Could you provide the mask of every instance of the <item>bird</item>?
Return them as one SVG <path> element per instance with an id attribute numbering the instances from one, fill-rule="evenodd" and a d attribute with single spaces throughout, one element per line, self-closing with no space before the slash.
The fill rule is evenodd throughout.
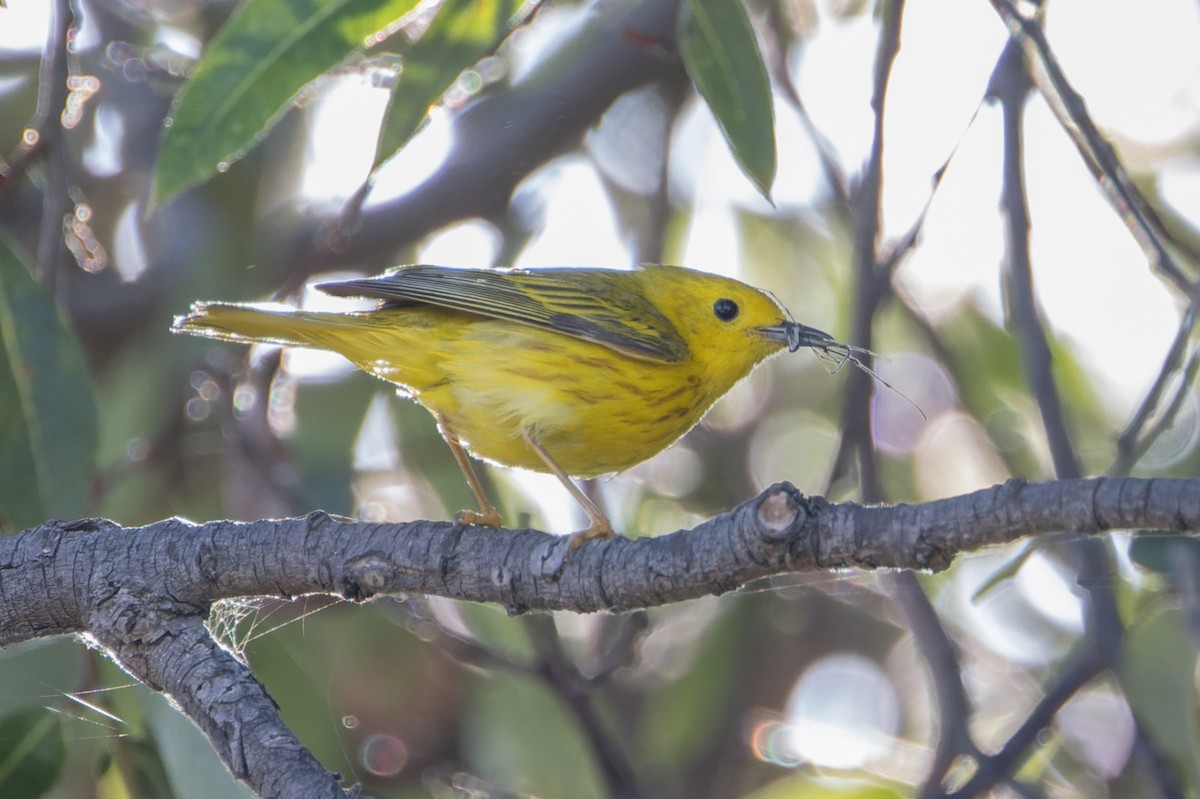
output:
<path id="1" fill-rule="evenodd" d="M 823 331 L 796 322 L 774 296 L 734 279 L 678 266 L 648 263 L 632 269 L 557 267 L 518 269 L 444 267 L 420 264 L 395 267 L 379 276 L 318 284 L 317 288 L 331 296 L 376 299 L 379 307 L 366 311 L 320 312 L 270 305 L 199 301 L 174 321 L 173 331 L 228 341 L 317 348 L 337 352 L 363 371 L 390 383 L 431 412 L 479 507 L 455 514 L 460 524 L 502 527 L 502 518 L 484 490 L 470 459 L 554 474 L 587 515 L 590 524 L 570 537 L 571 551 L 589 541 L 615 535 L 609 518 L 572 480 L 625 471 L 665 449 L 696 425 L 714 403 L 763 361 L 780 352 L 811 348 L 824 358 L 852 358 L 851 349 Z"/>

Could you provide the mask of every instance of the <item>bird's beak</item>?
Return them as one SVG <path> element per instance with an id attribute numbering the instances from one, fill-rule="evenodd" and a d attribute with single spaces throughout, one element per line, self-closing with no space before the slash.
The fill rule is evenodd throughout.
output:
<path id="1" fill-rule="evenodd" d="M 781 324 L 772 326 L 756 328 L 757 332 L 770 340 L 785 344 L 790 352 L 794 352 L 803 347 L 807 347 L 825 350 L 831 349 L 842 350 L 845 346 L 823 331 L 788 320 L 784 320 Z"/>

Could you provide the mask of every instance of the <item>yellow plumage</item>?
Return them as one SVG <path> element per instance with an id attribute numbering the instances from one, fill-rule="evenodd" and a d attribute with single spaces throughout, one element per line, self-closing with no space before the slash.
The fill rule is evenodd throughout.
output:
<path id="1" fill-rule="evenodd" d="M 623 471 L 663 450 L 695 425 L 713 403 L 769 355 L 803 346 L 845 350 L 825 333 L 792 322 L 773 298 L 738 281 L 678 267 L 650 265 L 631 271 L 599 269 L 472 270 L 425 266 L 401 267 L 376 278 L 322 285 L 320 289 L 335 295 L 380 298 L 377 311 L 325 313 L 222 303 L 196 303 L 188 316 L 177 319 L 174 330 L 227 340 L 313 347 L 337 352 L 365 371 L 399 386 L 435 415 L 480 504 L 481 512 L 460 514 L 465 522 L 499 525 L 499 516 L 481 489 L 461 449 L 496 464 L 557 473 L 587 511 L 593 523 L 575 542 L 612 533 L 605 516 L 567 479 Z"/>

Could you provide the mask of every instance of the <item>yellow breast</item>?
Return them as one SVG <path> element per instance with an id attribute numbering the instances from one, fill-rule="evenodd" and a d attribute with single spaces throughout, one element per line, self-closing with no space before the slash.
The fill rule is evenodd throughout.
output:
<path id="1" fill-rule="evenodd" d="M 416 400 L 433 412 L 443 417 L 474 455 L 500 464 L 545 471 L 545 466 L 526 444 L 522 432 L 531 430 L 564 470 L 573 476 L 586 477 L 625 470 L 664 449 L 695 425 L 719 395 L 697 370 L 693 360 L 671 365 L 632 358 L 603 347 L 527 326 L 489 320 L 468 325 L 456 344 L 456 358 L 442 362 L 443 379 L 414 395 Z"/>

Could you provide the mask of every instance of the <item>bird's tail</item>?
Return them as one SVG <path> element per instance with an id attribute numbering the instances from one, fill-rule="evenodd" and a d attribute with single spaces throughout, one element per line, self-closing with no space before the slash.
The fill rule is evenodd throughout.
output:
<path id="1" fill-rule="evenodd" d="M 176 317 L 171 330 L 222 340 L 247 343 L 259 342 L 327 349 L 332 348 L 331 344 L 346 333 L 346 328 L 354 326 L 353 315 L 301 311 L 287 306 L 263 304 L 256 305 L 216 302 L 195 302 L 187 315 Z"/>

